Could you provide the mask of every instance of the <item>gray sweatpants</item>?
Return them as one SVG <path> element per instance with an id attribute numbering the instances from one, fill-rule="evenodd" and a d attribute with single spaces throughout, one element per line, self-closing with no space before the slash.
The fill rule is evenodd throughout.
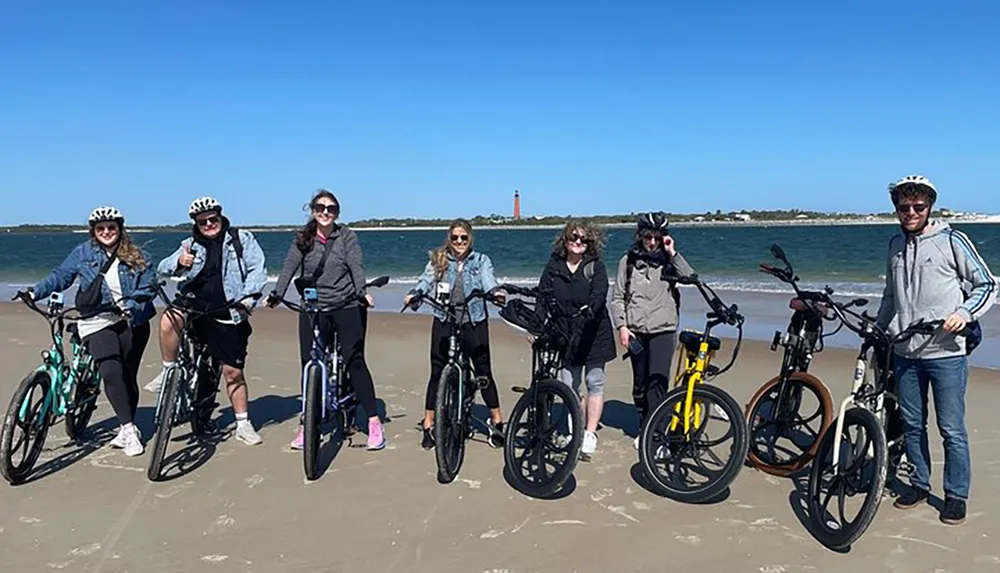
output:
<path id="1" fill-rule="evenodd" d="M 605 366 L 605 362 L 596 362 L 581 366 L 572 366 L 565 368 L 561 371 L 561 378 L 564 383 L 570 386 L 578 396 L 582 396 L 581 392 L 583 380 L 586 379 L 587 396 L 602 396 L 606 379 Z"/>

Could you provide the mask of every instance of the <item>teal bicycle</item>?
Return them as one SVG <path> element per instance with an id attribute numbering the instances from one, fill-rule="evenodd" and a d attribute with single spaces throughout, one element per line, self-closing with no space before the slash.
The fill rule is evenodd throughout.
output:
<path id="1" fill-rule="evenodd" d="M 20 292 L 11 300 L 19 300 L 50 323 L 52 346 L 41 352 L 42 364 L 22 380 L 11 398 L 0 434 L 0 474 L 12 485 L 23 483 L 31 473 L 43 449 L 49 429 L 64 417 L 66 436 L 77 442 L 86 429 L 97 406 L 101 380 L 93 358 L 81 342 L 76 322 L 108 310 L 104 309 L 87 314 L 81 314 L 74 308 L 64 308 L 62 293 L 54 293 L 49 297 L 46 310 L 39 308 L 30 293 Z M 71 351 L 67 357 L 64 347 L 64 334 L 69 331 Z"/>

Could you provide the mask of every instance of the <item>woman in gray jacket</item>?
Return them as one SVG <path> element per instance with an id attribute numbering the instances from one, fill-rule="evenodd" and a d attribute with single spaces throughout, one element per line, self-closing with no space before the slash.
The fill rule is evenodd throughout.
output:
<path id="1" fill-rule="evenodd" d="M 363 291 L 366 281 L 360 245 L 354 230 L 335 224 L 340 212 L 340 204 L 332 193 L 321 189 L 314 196 L 310 204 L 312 216 L 290 246 L 274 290 L 268 297 L 266 305 L 275 307 L 287 289 L 295 274 L 315 279 L 320 309 L 326 309 L 318 316 L 322 336 L 329 341 L 334 329 L 338 334 L 346 372 L 358 398 L 368 417 L 368 450 L 378 450 L 384 448 L 386 444 L 381 423 L 377 413 L 374 384 L 364 356 L 365 318 L 365 305 L 373 305 L 373 297 Z M 301 361 L 303 365 L 309 361 L 312 342 L 312 330 L 307 316 L 300 313 L 299 334 Z M 296 437 L 291 444 L 291 448 L 301 449 L 303 445 L 303 430 L 301 424 Z"/>
<path id="2" fill-rule="evenodd" d="M 640 430 L 649 411 L 656 406 L 669 388 L 671 367 L 679 321 L 679 293 L 675 284 L 663 277 L 674 275 L 687 276 L 694 272 L 683 256 L 676 251 L 673 239 L 668 233 L 668 221 L 662 212 L 642 214 L 638 219 L 634 245 L 619 261 L 611 303 L 611 315 L 621 346 L 629 349 L 633 375 L 633 398 L 637 411 Z"/>

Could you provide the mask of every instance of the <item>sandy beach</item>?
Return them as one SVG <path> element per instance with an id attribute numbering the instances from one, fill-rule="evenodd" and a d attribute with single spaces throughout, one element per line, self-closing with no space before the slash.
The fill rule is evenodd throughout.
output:
<path id="1" fill-rule="evenodd" d="M 607 400 L 596 458 L 580 465 L 561 499 L 536 500 L 515 492 L 502 477 L 502 452 L 490 448 L 480 436 L 469 445 L 465 465 L 455 483 L 443 487 L 436 482 L 433 453 L 421 450 L 418 430 L 427 373 L 428 316 L 372 313 L 369 325 L 368 359 L 387 418 L 388 449 L 366 452 L 362 435 L 335 454 L 325 447 L 329 468 L 317 482 L 304 483 L 300 453 L 288 450 L 299 412 L 294 314 L 283 310 L 259 310 L 254 316 L 248 369 L 252 417 L 265 442 L 252 448 L 230 439 L 201 445 L 175 441 L 168 462 L 169 481 L 150 484 L 145 475 L 147 457 L 129 458 L 106 445 L 116 427 L 109 405 L 103 400 L 84 445 L 68 443 L 60 425 L 52 429 L 34 480 L 18 487 L 0 486 L 0 559 L 6 571 L 155 572 L 159 571 L 282 572 L 340 571 L 459 572 L 665 571 L 689 566 L 709 571 L 758 572 L 997 571 L 1000 566 L 996 521 L 1000 503 L 994 495 L 1000 485 L 1000 424 L 994 407 L 1000 400 L 996 371 L 973 369 L 969 386 L 968 415 L 973 464 L 973 489 L 967 522 L 958 528 L 941 525 L 932 506 L 901 513 L 885 500 L 874 524 L 849 553 L 834 553 L 813 540 L 804 524 L 795 482 L 744 468 L 726 499 L 711 505 L 684 505 L 653 495 L 636 482 L 638 467 L 631 437 L 636 432 L 628 365 L 619 360 L 610 365 Z M 5 303 L 0 306 L 0 356 L 6 375 L 0 385 L 0 403 L 5 408 L 15 385 L 35 364 L 48 336 L 44 321 L 20 306 Z M 530 358 L 527 343 L 501 321 L 492 325 L 494 366 L 506 415 L 516 400 L 509 386 L 526 382 Z M 747 341 L 734 371 L 717 381 L 744 404 L 758 386 L 777 372 L 780 358 L 763 343 Z M 814 372 L 828 382 L 836 401 L 844 396 L 853 364 L 853 351 L 829 348 L 816 359 Z M 145 440 L 150 438 L 155 395 L 143 392 L 138 421 Z M 140 382 L 149 381 L 160 369 L 155 334 L 146 353 Z M 942 449 L 931 419 L 935 493 L 940 495 Z M 217 416 L 231 428 L 233 415 L 225 403 Z"/>

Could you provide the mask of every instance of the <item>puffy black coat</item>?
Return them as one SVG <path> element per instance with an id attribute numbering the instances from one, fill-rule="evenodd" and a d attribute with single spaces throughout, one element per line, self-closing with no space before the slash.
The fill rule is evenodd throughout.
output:
<path id="1" fill-rule="evenodd" d="M 585 315 L 570 320 L 566 326 L 571 338 L 568 358 L 570 365 L 583 365 L 589 362 L 609 362 L 617 356 L 613 330 L 607 307 L 609 281 L 606 267 L 598 257 L 585 257 L 575 272 L 571 273 L 564 259 L 553 254 L 539 279 L 539 290 L 543 292 L 550 291 L 560 307 L 567 315 L 576 313 L 583 306 L 588 306 L 589 310 Z M 586 264 L 594 263 L 592 279 L 588 280 L 584 271 Z"/>

